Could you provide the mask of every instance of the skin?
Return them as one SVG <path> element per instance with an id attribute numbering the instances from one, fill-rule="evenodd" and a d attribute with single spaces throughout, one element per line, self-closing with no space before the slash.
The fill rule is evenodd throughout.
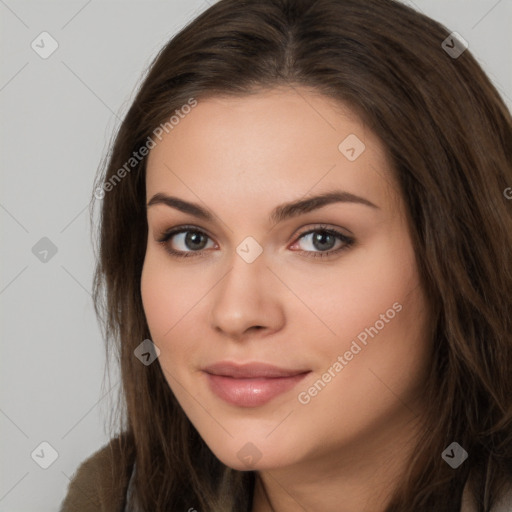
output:
<path id="1" fill-rule="evenodd" d="M 225 464 L 236 469 L 257 471 L 276 512 L 304 510 L 330 512 L 383 511 L 392 491 L 407 467 L 407 458 L 413 450 L 429 356 L 427 303 L 419 279 L 405 210 L 381 142 L 349 108 L 305 88 L 281 88 L 242 97 L 219 97 L 202 101 L 150 151 L 147 164 L 147 201 L 160 192 L 206 207 L 215 216 L 209 222 L 160 203 L 148 207 L 148 242 L 141 283 L 144 308 L 153 341 L 161 351 L 158 361 L 178 402 L 215 455 Z M 246 362 L 260 361 L 291 369 L 308 369 L 312 372 L 293 389 L 258 407 L 246 408 L 228 404 L 211 392 L 201 367 L 223 360 Z M 274 207 L 335 189 L 342 189 L 374 203 L 376 208 L 352 202 L 337 202 L 272 225 L 268 217 Z M 397 302 L 402 308 L 356 355 L 306 404 L 299 402 L 298 393 L 307 391 L 350 347 L 357 335 L 374 324 Z M 173 257 L 158 240 L 165 230 L 188 224 L 210 236 L 201 254 L 186 258 Z M 326 258 L 306 256 L 323 251 L 305 233 L 321 224 L 354 238 L 355 244 Z M 248 235 L 254 238 L 264 251 L 250 264 L 236 253 L 236 248 Z M 350 134 L 356 134 L 367 148 L 352 162 L 337 147 Z M 272 511 L 258 482 L 252 512 Z M 258 449 L 250 467 L 236 455 L 249 442 Z M 193 254 L 195 246 L 185 245 L 184 235 L 175 235 L 166 246 Z M 344 242 L 333 242 L 326 250 L 336 250 Z"/>

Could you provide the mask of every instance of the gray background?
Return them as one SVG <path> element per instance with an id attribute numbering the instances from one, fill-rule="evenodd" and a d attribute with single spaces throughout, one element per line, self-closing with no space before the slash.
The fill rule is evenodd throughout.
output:
<path id="1" fill-rule="evenodd" d="M 210 4 L 202 0 L 48 2 L 0 0 L 2 65 L 0 69 L 1 147 L 0 223 L 2 234 L 0 278 L 1 342 L 0 375 L 0 512 L 57 511 L 78 464 L 109 440 L 105 424 L 107 397 L 114 398 L 118 387 L 117 373 L 114 368 L 111 380 L 102 385 L 105 363 L 103 343 L 93 310 L 90 292 L 94 259 L 88 213 L 88 204 L 96 171 L 114 131 L 118 125 L 151 58 L 174 33 Z M 417 0 L 406 2 L 461 34 L 512 109 L 511 31 L 512 0 Z M 49 32 L 60 47 L 44 60 L 30 46 L 43 30 Z M 45 236 L 58 248 L 42 262 L 31 249 Z M 31 456 L 41 463 L 51 461 L 51 451 L 39 443 L 48 442 L 59 454 L 49 469 L 42 469 Z"/>

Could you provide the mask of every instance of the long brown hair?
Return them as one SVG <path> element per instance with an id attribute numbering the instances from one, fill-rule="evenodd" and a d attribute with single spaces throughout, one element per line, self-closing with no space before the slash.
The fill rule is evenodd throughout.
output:
<path id="1" fill-rule="evenodd" d="M 489 511 L 512 476 L 512 203 L 503 192 L 512 185 L 512 118 L 501 98 L 468 49 L 456 58 L 441 47 L 451 31 L 395 0 L 220 0 L 173 37 L 155 58 L 117 134 L 97 183 L 102 188 L 98 260 L 94 281 L 95 309 L 103 324 L 108 354 L 119 359 L 122 383 L 112 423 L 122 455 L 116 462 L 116 485 L 125 486 L 129 469 L 136 459 L 133 496 L 142 510 L 154 512 L 195 508 L 201 512 L 250 511 L 255 473 L 230 470 L 213 455 L 176 401 L 159 364 L 143 365 L 134 355 L 135 348 L 150 336 L 141 301 L 140 281 L 147 240 L 145 197 L 145 158 L 125 164 L 155 137 L 155 129 L 184 105 L 216 95 L 241 96 L 282 85 L 306 87 L 351 106 L 382 140 L 407 209 L 420 276 L 432 311 L 432 362 L 424 397 L 426 409 L 423 431 L 408 470 L 385 512 L 459 512 L 463 488 L 467 482 L 476 498 L 479 511 Z M 455 440 L 469 453 L 469 457 L 456 471 L 448 466 L 440 455 Z"/>

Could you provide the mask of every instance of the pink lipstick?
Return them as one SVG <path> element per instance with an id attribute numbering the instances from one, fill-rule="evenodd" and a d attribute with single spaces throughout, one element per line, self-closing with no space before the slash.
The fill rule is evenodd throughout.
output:
<path id="1" fill-rule="evenodd" d="M 311 370 L 299 369 L 286 369 L 263 363 L 256 362 L 245 364 L 239 364 L 227 362 L 220 362 L 204 368 L 210 389 L 219 397 L 232 405 L 240 407 L 257 407 L 263 405 L 279 395 L 290 390 L 308 374 Z"/>

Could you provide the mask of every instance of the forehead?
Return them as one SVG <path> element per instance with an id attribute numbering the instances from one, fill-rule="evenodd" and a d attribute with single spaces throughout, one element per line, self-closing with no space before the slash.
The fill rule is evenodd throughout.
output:
<path id="1" fill-rule="evenodd" d="M 352 193 L 363 194 L 372 202 L 387 200 L 392 189 L 391 176 L 384 148 L 379 140 L 349 107 L 306 89 L 278 89 L 240 97 L 215 97 L 200 101 L 156 142 L 148 157 L 146 184 L 148 198 L 159 192 L 178 193 L 191 200 L 220 194 L 228 200 L 236 197 L 248 207 L 253 203 L 261 206 L 268 198 L 270 204 L 340 187 Z"/>

